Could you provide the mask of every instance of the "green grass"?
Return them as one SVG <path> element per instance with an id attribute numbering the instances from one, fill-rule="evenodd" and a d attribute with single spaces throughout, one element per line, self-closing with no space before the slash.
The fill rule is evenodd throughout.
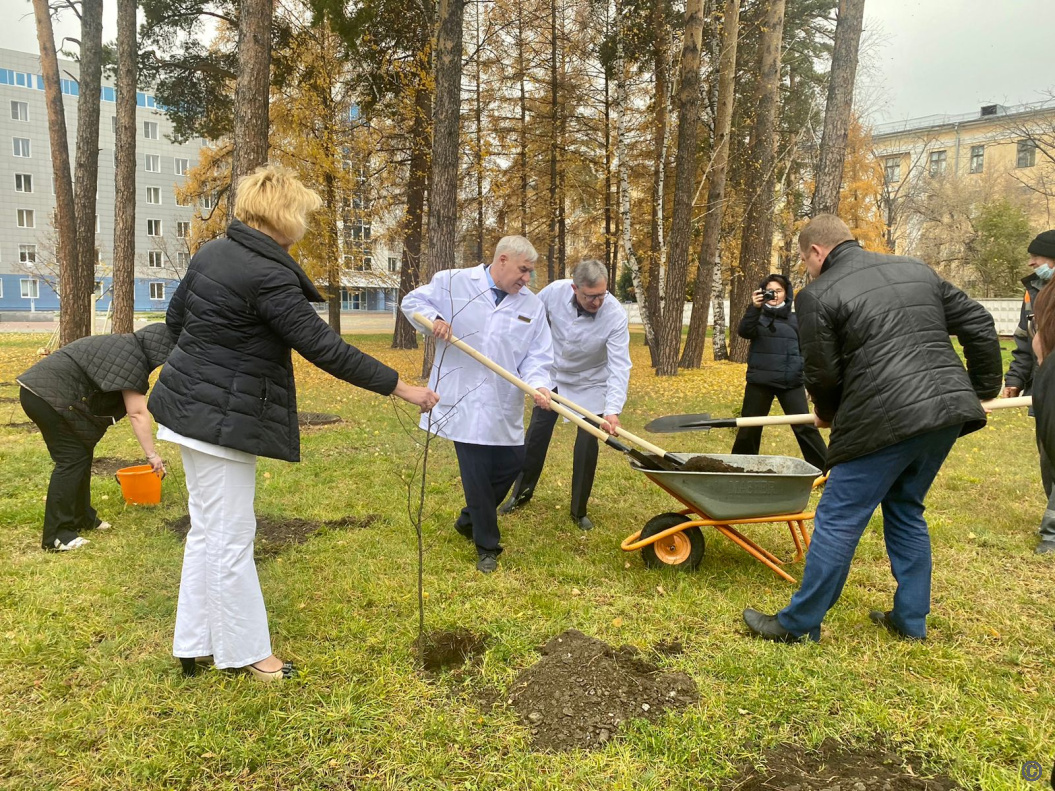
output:
<path id="1" fill-rule="evenodd" d="M 931 493 L 928 511 L 935 546 L 934 602 L 927 644 L 900 643 L 867 621 L 868 608 L 888 607 L 893 589 L 878 519 L 862 540 L 843 598 L 828 616 L 820 645 L 784 646 L 746 639 L 739 616 L 746 605 L 774 612 L 795 589 L 716 534 L 708 533 L 704 564 L 692 575 L 645 570 L 639 556 L 620 552 L 619 541 L 675 502 L 614 453 L 603 449 L 590 512 L 598 528 L 584 535 L 567 520 L 573 427 L 559 424 L 541 485 L 530 507 L 501 521 L 506 552 L 495 576 L 475 573 L 473 549 L 450 528 L 462 499 L 452 447 L 434 443 L 428 479 L 425 585 L 429 628 L 468 628 L 486 635 L 490 645 L 477 672 L 428 679 L 414 668 L 416 548 L 403 481 L 417 457 L 418 434 L 404 431 L 395 403 L 342 384 L 298 362 L 301 410 L 341 413 L 345 424 L 304 434 L 300 465 L 260 460 L 257 512 L 324 519 L 376 513 L 383 518 L 369 530 L 325 532 L 259 566 L 276 652 L 302 668 L 300 681 L 269 686 L 215 672 L 184 681 L 169 651 L 183 547 L 162 523 L 185 512 L 185 484 L 176 449 L 162 446 L 170 471 L 159 508 L 125 507 L 113 479 L 93 480 L 94 503 L 115 528 L 74 554 L 44 554 L 37 548 L 50 461 L 38 434 L 0 428 L 0 781 L 2 789 L 712 789 L 779 741 L 812 746 L 831 736 L 851 746 L 881 740 L 906 757 L 918 772 L 947 772 L 967 788 L 1038 788 L 1017 778 L 1022 761 L 1039 760 L 1050 767 L 1055 739 L 1055 559 L 1031 554 L 1043 502 L 1031 421 L 1023 412 L 996 414 L 987 429 L 960 440 Z M 655 662 L 690 674 L 700 687 L 700 703 L 650 724 L 638 723 L 600 752 L 534 753 L 514 712 L 477 703 L 485 690 L 505 690 L 548 638 L 571 626 L 614 644 L 629 643 L 646 650 L 660 640 L 679 639 L 686 652 Z M 659 414 L 706 411 L 727 416 L 739 408 L 744 366 L 706 362 L 703 370 L 659 381 L 648 372 L 644 348 L 634 339 L 635 373 L 624 423 L 634 431 Z M 38 335 L 0 335 L 0 380 L 9 383 L 33 362 Z M 671 450 L 728 451 L 731 431 L 654 437 Z M 390 352 L 387 337 L 350 339 L 411 376 L 420 368 L 420 353 Z M 126 422 L 108 433 L 96 455 L 136 458 L 139 452 Z M 748 533 L 782 557 L 791 557 L 791 539 L 779 526 L 761 526 Z M 762 452 L 798 455 L 791 431 L 767 429 Z M 25 420 L 17 403 L 0 403 L 0 423 Z M 7 383 L 0 396 L 17 397 L 17 387 Z"/>

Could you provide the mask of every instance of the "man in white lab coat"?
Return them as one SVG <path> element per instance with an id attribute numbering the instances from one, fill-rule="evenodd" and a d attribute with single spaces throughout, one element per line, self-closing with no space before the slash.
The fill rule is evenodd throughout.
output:
<path id="1" fill-rule="evenodd" d="M 553 338 L 555 356 L 554 391 L 593 413 L 605 417 L 608 432 L 615 434 L 627 395 L 630 370 L 628 319 L 623 309 L 614 298 L 607 298 L 607 271 L 599 260 L 584 260 L 576 266 L 571 280 L 555 281 L 541 290 L 537 296 L 545 305 Z M 527 434 L 524 470 L 517 479 L 510 497 L 500 508 L 500 513 L 507 513 L 530 500 L 542 471 L 557 415 L 552 412 L 534 409 Z M 571 503 L 571 518 L 583 530 L 590 530 L 594 525 L 587 515 L 587 504 L 592 489 L 598 453 L 598 440 L 579 428 L 574 446 Z"/>
<path id="2" fill-rule="evenodd" d="M 501 549 L 496 507 L 504 498 L 524 463 L 523 392 L 455 347 L 438 341 L 430 382 L 442 382 L 440 401 L 431 414 L 420 422 L 422 428 L 454 442 L 466 503 L 455 523 L 456 531 L 475 542 L 478 554 L 477 569 L 484 573 L 494 572 Z M 491 265 L 437 272 L 432 281 L 405 295 L 400 308 L 409 320 L 416 311 L 434 322 L 434 335 L 442 341 L 454 335 L 540 391 L 535 407 L 548 410 L 553 361 L 552 340 L 543 304 L 527 287 L 538 255 L 527 238 L 507 235 L 498 242 Z"/>

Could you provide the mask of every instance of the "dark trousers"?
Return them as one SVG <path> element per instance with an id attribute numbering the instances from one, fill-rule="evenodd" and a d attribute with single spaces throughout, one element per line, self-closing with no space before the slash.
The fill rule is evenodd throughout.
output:
<path id="1" fill-rule="evenodd" d="M 524 462 L 524 446 L 493 446 L 454 442 L 466 503 L 457 520 L 457 525 L 463 529 L 471 526 L 473 539 L 479 553 L 498 553 L 502 552 L 497 517 L 497 507 L 502 502 L 517 476 Z"/>
<path id="2" fill-rule="evenodd" d="M 541 475 L 554 428 L 559 416 L 556 412 L 534 406 L 526 436 L 524 468 L 513 495 L 523 502 L 530 499 Z M 571 515 L 576 518 L 586 517 L 588 500 L 592 491 L 598 455 L 598 439 L 579 428 L 577 433 L 573 454 L 573 468 L 571 502 Z"/>
<path id="3" fill-rule="evenodd" d="M 814 529 L 799 590 L 794 594 L 788 606 L 777 614 L 782 627 L 796 634 L 819 638 L 821 621 L 840 596 L 860 538 L 877 506 L 882 508 L 884 538 L 893 576 L 898 582 L 889 619 L 904 635 L 926 637 L 926 616 L 930 610 L 932 561 L 930 537 L 924 515 L 924 497 L 963 427 L 954 425 L 915 436 L 867 455 L 834 466 L 816 511 Z"/>
<path id="4" fill-rule="evenodd" d="M 785 414 L 797 414 L 810 412 L 804 388 L 776 389 L 763 385 L 746 383 L 741 413 L 742 417 L 765 416 L 769 414 L 773 399 L 777 399 Z M 796 425 L 792 427 L 804 459 L 822 471 L 826 468 L 827 458 L 827 449 L 822 436 L 814 425 Z M 762 427 L 744 427 L 739 429 L 731 453 L 736 454 L 758 455 L 762 436 Z"/>
<path id="5" fill-rule="evenodd" d="M 1048 500 L 1045 511 L 1040 522 L 1039 532 L 1041 541 L 1055 541 L 1055 485 L 1053 485 L 1053 473 L 1044 449 L 1040 447 L 1040 468 L 1042 481 Z"/>
<path id="6" fill-rule="evenodd" d="M 40 429 L 51 457 L 55 464 L 50 480 L 45 508 L 42 547 L 53 550 L 56 539 L 65 544 L 77 537 L 79 532 L 92 529 L 100 523 L 90 501 L 90 482 L 93 451 L 77 438 L 69 424 L 48 403 L 25 388 L 20 388 L 20 402 L 26 414 Z"/>

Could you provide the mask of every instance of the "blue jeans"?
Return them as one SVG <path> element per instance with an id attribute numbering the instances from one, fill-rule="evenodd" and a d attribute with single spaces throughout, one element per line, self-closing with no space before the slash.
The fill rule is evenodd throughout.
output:
<path id="1" fill-rule="evenodd" d="M 816 512 L 814 529 L 800 588 L 777 617 L 783 627 L 796 635 L 808 634 L 812 639 L 819 639 L 821 622 L 829 609 L 839 600 L 858 542 L 877 506 L 882 508 L 886 548 L 897 585 L 890 620 L 905 635 L 924 638 L 931 597 L 931 544 L 922 503 L 935 477 L 962 429 L 959 424 L 922 434 L 833 467 Z"/>

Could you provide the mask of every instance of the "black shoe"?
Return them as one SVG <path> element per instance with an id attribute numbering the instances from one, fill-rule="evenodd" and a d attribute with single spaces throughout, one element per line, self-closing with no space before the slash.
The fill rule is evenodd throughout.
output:
<path id="1" fill-rule="evenodd" d="M 894 623 L 890 618 L 890 613 L 876 610 L 871 610 L 869 613 L 870 620 L 877 625 L 884 627 L 887 631 L 899 638 L 914 641 L 924 641 L 925 637 L 910 635 L 904 632 L 898 627 Z"/>
<path id="2" fill-rule="evenodd" d="M 473 530 L 472 525 L 464 525 L 456 520 L 454 524 L 454 528 L 460 535 L 469 540 L 473 540 Z"/>
<path id="3" fill-rule="evenodd" d="M 777 642 L 790 643 L 808 640 L 819 641 L 810 634 L 796 635 L 783 627 L 780 623 L 776 615 L 768 615 L 747 607 L 743 612 L 743 619 L 753 636 Z"/>
<path id="4" fill-rule="evenodd" d="M 581 530 L 586 531 L 592 530 L 594 527 L 593 523 L 587 516 L 577 517 L 573 515 L 572 520 Z"/>
<path id="5" fill-rule="evenodd" d="M 1035 554 L 1042 555 L 1044 554 L 1055 553 L 1055 539 L 1047 539 L 1041 541 L 1035 549 Z"/>
<path id="6" fill-rule="evenodd" d="M 506 515 L 529 502 L 533 494 L 533 490 L 521 491 L 520 485 L 522 477 L 518 477 L 508 498 L 499 507 L 497 512 L 501 515 Z"/>
<path id="7" fill-rule="evenodd" d="M 497 554 L 490 552 L 485 552 L 480 555 L 475 568 L 482 573 L 487 574 L 492 573 L 497 570 Z"/>

